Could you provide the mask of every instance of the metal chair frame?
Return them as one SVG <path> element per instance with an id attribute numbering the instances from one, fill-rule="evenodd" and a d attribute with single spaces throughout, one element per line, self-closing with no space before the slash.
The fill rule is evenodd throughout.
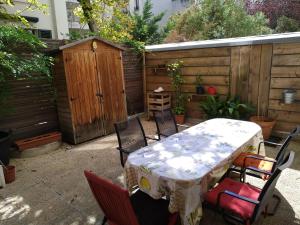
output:
<path id="1" fill-rule="evenodd" d="M 139 117 L 138 116 L 132 117 L 125 121 L 121 121 L 117 123 L 114 124 L 115 130 L 117 135 L 119 147 L 118 145 L 117 150 L 121 151 L 120 152 L 120 159 L 122 167 L 124 167 L 125 163 L 124 160 L 123 153 L 127 155 L 128 155 L 133 152 L 131 151 L 125 151 L 127 150 L 122 147 L 122 142 L 120 132 L 118 126 L 120 124 L 126 122 L 130 122 L 132 120 L 137 120 L 142 133 L 145 146 L 147 146 L 148 145 L 147 140 L 145 134 L 145 132 Z"/>
<path id="2" fill-rule="evenodd" d="M 159 126 L 160 121 L 159 121 L 157 116 L 157 112 L 154 111 L 153 113 L 154 117 L 157 130 L 158 138 L 158 140 L 161 140 L 161 137 L 167 137 L 171 135 L 167 135 L 161 132 L 160 125 Z M 171 110 L 172 109 L 168 109 L 164 111 L 163 110 L 162 115 L 165 111 L 166 112 L 170 113 L 171 118 L 174 124 L 175 129 L 175 133 L 178 133 L 178 126 L 176 122 L 175 117 Z"/>

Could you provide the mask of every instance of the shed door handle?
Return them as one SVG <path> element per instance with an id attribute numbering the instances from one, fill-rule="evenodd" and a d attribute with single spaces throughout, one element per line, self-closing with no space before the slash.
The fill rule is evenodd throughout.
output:
<path id="1" fill-rule="evenodd" d="M 103 98 L 103 94 L 97 93 L 96 96 L 99 97 Z"/>

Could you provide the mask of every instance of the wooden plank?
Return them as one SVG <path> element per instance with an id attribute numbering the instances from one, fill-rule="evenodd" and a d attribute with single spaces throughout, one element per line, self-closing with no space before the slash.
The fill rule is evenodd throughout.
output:
<path id="1" fill-rule="evenodd" d="M 299 124 L 293 123 L 282 121 L 277 121 L 274 128 L 273 127 L 273 132 L 280 133 L 289 133 Z"/>
<path id="2" fill-rule="evenodd" d="M 270 94 L 269 98 L 271 99 L 278 100 L 282 100 L 283 96 L 282 98 L 282 93 L 284 89 L 272 89 L 270 90 Z M 296 100 L 300 101 L 300 92 L 299 90 L 296 94 L 295 99 Z"/>
<path id="3" fill-rule="evenodd" d="M 229 47 L 227 48 L 207 48 L 199 49 L 185 50 L 173 51 L 153 52 L 146 52 L 146 61 L 149 59 L 162 59 L 171 58 L 178 59 L 176 58 L 196 57 L 200 57 L 219 56 L 229 56 L 230 54 L 230 49 Z"/>
<path id="4" fill-rule="evenodd" d="M 262 45 L 261 59 L 260 68 L 259 92 L 258 97 L 259 95 L 258 106 L 258 111 L 259 115 L 262 115 L 266 116 L 268 112 L 268 107 L 270 83 L 271 75 L 272 54 L 273 50 L 272 51 L 273 46 L 271 45 Z"/>
<path id="5" fill-rule="evenodd" d="M 230 86 L 230 92 L 231 96 L 235 96 L 238 92 L 238 88 L 237 90 L 238 84 L 239 69 L 240 59 L 240 47 L 235 47 L 231 48 L 231 70 L 230 79 L 231 77 Z"/>
<path id="6" fill-rule="evenodd" d="M 210 67 L 183 67 L 182 70 L 182 74 L 185 75 L 224 75 L 229 75 L 230 71 L 230 67 L 226 66 L 214 66 Z M 146 70 L 146 76 L 153 75 L 151 76 L 160 75 L 167 75 L 168 73 L 166 69 L 160 70 L 155 70 L 155 68 L 151 68 L 147 67 Z"/>
<path id="7" fill-rule="evenodd" d="M 225 76 L 201 76 L 202 80 L 202 84 L 207 85 L 223 85 L 227 86 L 229 83 L 229 77 Z M 168 76 L 147 76 L 147 82 L 152 83 L 171 83 L 171 78 Z M 195 85 L 196 80 L 196 76 L 183 76 L 183 77 L 185 84 L 193 84 Z"/>
<path id="8" fill-rule="evenodd" d="M 157 83 L 159 84 L 153 83 L 147 83 L 147 91 L 152 91 L 156 89 L 161 86 L 162 87 L 163 87 L 166 92 L 172 92 L 173 90 L 172 86 L 169 84 L 165 84 Z M 215 85 L 213 86 L 217 89 L 217 93 L 221 94 L 222 95 L 227 95 L 229 90 L 229 87 L 227 86 L 219 86 Z M 182 90 L 187 93 L 196 93 L 196 90 L 195 85 L 183 85 Z M 205 86 L 206 91 L 207 89 L 210 86 Z"/>
<path id="9" fill-rule="evenodd" d="M 299 103 L 287 104 L 282 103 L 280 100 L 270 100 L 269 103 L 269 109 L 272 110 L 272 109 L 274 110 L 289 111 L 296 112 L 300 112 L 300 105 Z"/>
<path id="10" fill-rule="evenodd" d="M 283 66 L 281 67 L 272 67 L 272 72 L 271 70 L 272 77 L 288 77 L 293 78 L 291 77 L 296 77 L 300 78 L 300 66 L 286 67 L 288 66 Z"/>
<path id="11" fill-rule="evenodd" d="M 261 45 L 254 45 L 251 50 L 250 57 L 249 79 L 248 98 L 248 102 L 252 104 L 255 108 L 257 108 L 258 102 L 259 82 L 260 73 L 261 49 Z"/>
<path id="12" fill-rule="evenodd" d="M 284 111 L 273 110 L 269 110 L 269 115 L 270 117 L 278 120 L 281 121 L 289 122 L 294 123 L 300 124 L 300 112 Z"/>
<path id="13" fill-rule="evenodd" d="M 146 65 L 149 66 L 167 65 L 168 64 L 173 63 L 177 60 L 179 60 L 183 61 L 183 65 L 186 66 L 226 66 L 230 65 L 230 57 L 228 56 L 226 57 L 208 57 L 190 58 L 186 58 L 166 59 L 151 59 L 146 61 Z"/>
<path id="14" fill-rule="evenodd" d="M 291 78 L 293 79 L 287 78 L 272 78 L 271 81 L 271 88 L 287 88 L 300 89 L 300 78 Z"/>
<path id="15" fill-rule="evenodd" d="M 238 82 L 237 91 L 237 95 L 240 96 L 241 100 L 241 101 L 246 102 L 248 101 L 248 80 L 250 65 L 250 50 L 251 50 L 250 46 L 242 46 L 240 49 L 240 56 L 239 71 Z"/>
<path id="16" fill-rule="evenodd" d="M 300 54 L 296 54 L 292 55 L 274 55 L 273 60 L 273 66 L 300 66 Z"/>
<path id="17" fill-rule="evenodd" d="M 274 47 L 273 52 L 275 55 L 282 54 L 300 54 L 300 43 L 287 43 L 283 44 L 274 44 Z"/>

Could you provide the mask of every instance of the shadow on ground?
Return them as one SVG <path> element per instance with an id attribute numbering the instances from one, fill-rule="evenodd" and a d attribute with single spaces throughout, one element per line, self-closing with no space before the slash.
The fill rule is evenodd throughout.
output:
<path id="1" fill-rule="evenodd" d="M 115 135 L 111 135 L 76 146 L 63 145 L 61 149 L 51 153 L 33 158 L 19 159 L 12 160 L 12 164 L 16 165 L 17 170 L 16 181 L 0 190 L 0 225 L 81 225 L 85 224 L 100 225 L 103 215 L 92 195 L 83 174 L 84 169 L 92 170 L 97 174 L 108 178 L 121 185 L 123 182 L 123 171 L 119 161 L 119 155 L 116 149 L 117 143 L 117 139 Z M 282 197 L 282 202 L 275 216 L 262 219 L 256 224 L 285 225 L 295 225 L 300 223 L 300 144 L 294 144 L 289 147 L 296 152 L 296 160 L 291 169 L 287 169 L 282 175 L 277 186 L 277 192 Z M 209 210 L 204 210 L 204 215 L 201 225 L 214 225 L 225 224 L 221 216 L 214 212 Z M 154 128 L 154 122 L 142 121 L 147 134 L 153 134 Z M 275 149 L 267 148 L 267 154 L 271 155 L 276 153 Z"/>

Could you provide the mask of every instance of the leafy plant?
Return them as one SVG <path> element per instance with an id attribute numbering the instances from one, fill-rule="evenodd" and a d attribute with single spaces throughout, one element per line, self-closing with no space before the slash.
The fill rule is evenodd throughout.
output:
<path id="1" fill-rule="evenodd" d="M 169 75 L 171 79 L 171 83 L 175 93 L 175 104 L 173 108 L 174 113 L 177 115 L 181 115 L 185 113 L 185 106 L 187 98 L 185 94 L 182 91 L 182 86 L 184 83 L 184 79 L 183 79 L 181 70 L 183 65 L 183 62 L 181 61 L 177 61 L 175 62 L 167 65 L 168 76 Z"/>
<path id="2" fill-rule="evenodd" d="M 195 81 L 196 86 L 201 86 L 203 82 L 203 80 L 201 76 L 202 75 L 197 75 L 196 78 L 196 83 Z"/>
<path id="3" fill-rule="evenodd" d="M 300 30 L 300 22 L 294 19 L 286 17 L 287 16 L 281 16 L 277 21 L 277 26 L 275 30 L 278 33 L 291 32 L 295 32 Z"/>
<path id="4" fill-rule="evenodd" d="M 11 79 L 24 79 L 33 78 L 38 79 L 42 77 L 50 78 L 50 66 L 52 63 L 52 58 L 44 55 L 41 50 L 47 46 L 35 36 L 29 32 L 20 27 L 11 25 L 2 25 L 0 28 L 0 97 L 0 108 L 6 107 L 9 89 L 8 82 Z"/>
<path id="5" fill-rule="evenodd" d="M 206 100 L 200 104 L 201 109 L 204 111 L 208 119 L 217 118 L 221 118 L 242 119 L 246 119 L 249 115 L 254 110 L 253 107 L 248 104 L 241 103 L 238 97 L 234 97 L 232 98 L 228 96 L 226 99 L 222 99 L 219 95 L 215 96 L 207 96 Z"/>
<path id="6" fill-rule="evenodd" d="M 264 34 L 271 33 L 272 30 L 268 27 L 268 21 L 262 12 L 250 16 L 245 9 L 243 0 L 204 0 L 197 3 L 195 3 L 182 13 L 171 19 L 176 21 L 175 31 L 169 34 L 173 36 L 176 35 L 181 37 L 177 39 L 190 40 L 200 40 L 221 38 L 225 38 Z M 167 39 L 169 39 L 168 35 Z"/>

